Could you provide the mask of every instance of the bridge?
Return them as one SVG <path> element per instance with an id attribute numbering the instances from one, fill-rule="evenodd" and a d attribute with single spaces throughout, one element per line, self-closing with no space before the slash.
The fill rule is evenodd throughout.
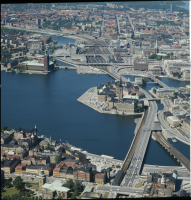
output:
<path id="1" fill-rule="evenodd" d="M 186 168 L 187 168 L 189 172 L 190 170 L 190 161 L 183 155 L 172 145 L 167 141 L 161 132 L 153 132 L 152 134 L 154 139 L 162 145 L 170 154 L 171 155 L 173 155 L 177 160 L 179 162 Z"/>
<path id="2" fill-rule="evenodd" d="M 156 83 L 157 83 L 163 87 L 169 88 L 168 87 L 165 83 L 164 83 L 158 79 L 153 76 L 149 76 L 149 78 L 155 82 Z"/>

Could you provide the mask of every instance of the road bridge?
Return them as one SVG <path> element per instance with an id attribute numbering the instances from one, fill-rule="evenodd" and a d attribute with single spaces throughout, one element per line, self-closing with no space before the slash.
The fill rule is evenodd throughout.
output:
<path id="1" fill-rule="evenodd" d="M 156 83 L 157 83 L 163 87 L 169 88 L 168 87 L 165 83 L 164 83 L 155 77 L 150 75 L 149 78 L 155 82 Z"/>
<path id="2" fill-rule="evenodd" d="M 173 155 L 177 160 L 179 162 L 186 168 L 187 168 L 189 172 L 190 170 L 190 161 L 183 155 L 172 145 L 167 141 L 161 132 L 154 132 L 152 133 L 154 138 L 154 139 L 160 143 L 170 154 L 171 155 Z"/>

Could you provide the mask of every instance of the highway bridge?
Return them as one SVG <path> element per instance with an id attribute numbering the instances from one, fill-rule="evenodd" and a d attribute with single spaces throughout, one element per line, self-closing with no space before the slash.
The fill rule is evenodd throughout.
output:
<path id="1" fill-rule="evenodd" d="M 154 132 L 152 133 L 154 138 L 154 139 L 158 141 L 170 154 L 171 155 L 173 155 L 177 160 L 179 162 L 186 168 L 187 168 L 189 172 L 190 170 L 190 161 L 183 155 L 172 145 L 167 141 L 161 132 Z"/>

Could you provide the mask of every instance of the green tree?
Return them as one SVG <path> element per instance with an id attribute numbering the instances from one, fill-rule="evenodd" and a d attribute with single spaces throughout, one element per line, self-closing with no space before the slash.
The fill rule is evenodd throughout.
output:
<path id="1" fill-rule="evenodd" d="M 61 160 L 60 156 L 56 155 L 58 156 L 55 156 L 55 163 L 58 164 L 62 161 Z"/>
<path id="2" fill-rule="evenodd" d="M 75 182 L 74 190 L 76 190 L 74 191 L 78 190 L 78 193 L 83 191 L 83 186 L 81 181 L 79 180 L 78 180 L 76 181 Z"/>
<path id="3" fill-rule="evenodd" d="M 24 189 L 24 182 L 23 184 L 22 180 L 20 176 L 17 176 L 13 182 L 14 187 L 18 190 L 23 191 Z"/>
<path id="4" fill-rule="evenodd" d="M 70 179 L 62 186 L 69 188 L 72 192 L 74 189 L 74 183 L 72 179 Z"/>
<path id="5" fill-rule="evenodd" d="M 9 181 L 8 180 L 5 184 L 6 187 L 9 188 L 12 186 L 11 182 Z"/>
<path id="6" fill-rule="evenodd" d="M 7 126 L 3 126 L 2 130 L 4 131 L 7 130 L 8 127 Z"/>
<path id="7" fill-rule="evenodd" d="M 110 167 L 106 169 L 110 170 L 108 171 L 112 171 L 112 168 Z"/>
<path id="8" fill-rule="evenodd" d="M 153 88 L 153 91 L 156 95 L 156 90 L 157 89 Z"/>
<path id="9" fill-rule="evenodd" d="M 174 96 L 177 96 L 178 94 L 178 92 L 174 92 Z"/>
<path id="10" fill-rule="evenodd" d="M 145 85 L 147 81 L 146 78 L 142 78 L 142 84 L 144 84 Z"/>

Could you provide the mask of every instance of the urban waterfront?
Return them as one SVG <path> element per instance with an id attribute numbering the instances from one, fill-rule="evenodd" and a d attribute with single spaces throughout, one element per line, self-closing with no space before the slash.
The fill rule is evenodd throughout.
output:
<path id="1" fill-rule="evenodd" d="M 36 123 L 40 135 L 44 135 L 58 141 L 66 142 L 66 139 L 69 143 L 95 154 L 103 154 L 115 157 L 117 159 L 124 160 L 132 141 L 136 124 L 134 122 L 135 116 L 125 116 L 101 114 L 82 104 L 77 101 L 77 98 L 91 87 L 95 86 L 100 82 L 104 83 L 109 81 L 113 81 L 113 79 L 107 75 L 101 75 L 99 76 L 90 74 L 78 75 L 75 70 L 58 70 L 47 75 L 41 75 L 17 74 L 2 72 L 2 117 L 1 126 L 6 125 L 12 128 L 17 128 L 20 126 L 25 129 L 32 129 Z M 150 139 L 146 154 L 144 161 L 144 164 L 166 165 L 168 166 L 179 165 L 158 143 Z M 184 144 L 178 142 L 180 146 L 184 147 Z"/>
<path id="2" fill-rule="evenodd" d="M 64 70 L 60 69 L 47 75 L 43 75 L 15 74 L 2 72 L 2 117 L 1 126 L 6 125 L 12 128 L 17 128 L 20 126 L 26 129 L 32 129 L 36 123 L 40 134 L 46 136 L 58 141 L 66 142 L 66 140 L 71 144 L 95 154 L 103 154 L 115 157 L 117 159 L 124 160 L 133 139 L 136 125 L 134 121 L 135 116 L 125 116 L 101 114 L 82 104 L 77 101 L 80 96 L 91 87 L 95 87 L 99 83 L 105 83 L 109 81 L 114 81 L 114 79 L 107 75 L 77 74 L 76 70 Z M 170 166 L 179 165 L 158 143 L 150 139 L 143 164 L 164 165 Z M 69 43 L 75 43 L 74 39 L 60 37 L 53 35 L 51 39 L 57 39 L 59 45 L 63 45 Z M 161 78 L 167 85 L 171 84 L 175 87 L 179 87 L 182 82 L 166 78 Z M 182 152 L 181 149 L 187 149 L 188 146 L 180 142 L 175 145 L 188 159 L 190 154 L 186 150 Z M 160 87 L 155 83 L 142 86 L 147 92 L 153 87 Z M 135 76 L 126 75 L 125 77 L 134 82 Z M 157 102 L 159 111 L 164 109 L 163 104 Z M 58 61 L 55 62 L 62 66 L 70 66 L 68 64 Z M 147 77 L 147 81 L 151 81 Z"/>

